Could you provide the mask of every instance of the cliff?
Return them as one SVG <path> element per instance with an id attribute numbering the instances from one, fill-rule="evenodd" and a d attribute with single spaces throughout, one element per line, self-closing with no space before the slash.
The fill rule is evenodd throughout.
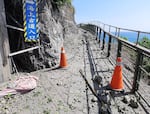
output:
<path id="1" fill-rule="evenodd" d="M 38 1 L 38 13 L 39 17 L 40 37 L 40 47 L 41 45 L 40 51 L 36 50 L 28 52 L 18 55 L 14 56 L 13 58 L 18 69 L 24 71 L 33 71 L 39 69 L 41 69 L 47 67 L 51 67 L 51 66 L 56 64 L 55 62 L 59 61 L 60 49 L 63 44 L 64 39 L 65 39 L 69 38 L 71 34 L 76 34 L 78 31 L 75 24 L 74 17 L 74 9 L 70 3 L 66 3 L 62 5 L 58 4 L 55 0 L 42 0 Z M 23 28 L 23 12 L 22 7 L 23 5 L 21 1 L 17 0 L 5 0 L 5 6 L 7 22 L 8 25 L 12 25 L 21 28 Z M 38 45 L 38 43 L 34 43 L 30 42 L 28 43 L 24 41 L 23 32 L 17 30 L 9 29 L 8 28 L 9 38 L 10 48 L 10 52 L 14 52 Z"/>

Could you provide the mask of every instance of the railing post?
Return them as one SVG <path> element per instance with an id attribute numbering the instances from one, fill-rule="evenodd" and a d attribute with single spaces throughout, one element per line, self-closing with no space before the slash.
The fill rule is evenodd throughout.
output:
<path id="1" fill-rule="evenodd" d="M 139 30 L 138 32 L 136 44 L 138 44 L 140 34 Z"/>
<path id="2" fill-rule="evenodd" d="M 111 45 L 112 36 L 110 35 L 109 35 L 109 39 L 108 46 L 108 50 L 107 57 L 111 56 L 110 55 Z"/>
<path id="3" fill-rule="evenodd" d="M 96 27 L 96 39 L 97 41 L 98 33 L 98 27 Z"/>
<path id="4" fill-rule="evenodd" d="M 109 25 L 109 33 L 111 30 L 111 25 Z"/>
<path id="5" fill-rule="evenodd" d="M 103 30 L 105 30 L 105 24 L 103 24 Z"/>
<path id="6" fill-rule="evenodd" d="M 140 66 L 142 65 L 143 59 L 143 55 L 141 51 L 139 49 L 137 53 L 136 63 L 134 75 L 133 85 L 132 90 L 133 94 L 134 93 L 138 90 L 139 86 L 139 83 L 141 75 L 141 71 Z"/>
<path id="7" fill-rule="evenodd" d="M 96 40 L 100 39 L 99 38 L 99 27 L 97 27 L 97 39 Z"/>
<path id="8" fill-rule="evenodd" d="M 103 40 L 102 49 L 103 51 L 105 44 L 105 40 L 106 34 L 103 30 L 104 34 L 103 35 Z"/>
<path id="9" fill-rule="evenodd" d="M 117 36 L 117 28 L 116 26 L 115 36 Z"/>
<path id="10" fill-rule="evenodd" d="M 118 48 L 117 53 L 117 57 L 121 57 L 122 45 L 122 44 L 120 40 L 118 40 Z"/>
<path id="11" fill-rule="evenodd" d="M 100 44 L 101 36 L 101 31 L 102 31 L 100 27 L 99 36 L 99 42 Z"/>
<path id="12" fill-rule="evenodd" d="M 118 38 L 120 35 L 120 28 L 118 28 Z"/>

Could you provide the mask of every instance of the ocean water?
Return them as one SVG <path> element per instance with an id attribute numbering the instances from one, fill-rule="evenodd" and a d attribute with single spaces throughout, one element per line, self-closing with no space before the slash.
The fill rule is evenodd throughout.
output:
<path id="1" fill-rule="evenodd" d="M 125 37 L 129 40 L 128 41 L 135 43 L 137 41 L 138 33 L 134 32 L 120 32 L 120 37 Z M 138 39 L 139 42 L 143 37 L 146 37 L 150 39 L 150 34 L 148 34 L 140 33 L 139 37 L 139 41 Z"/>
<path id="2" fill-rule="evenodd" d="M 138 33 L 136 32 L 120 32 L 120 35 L 118 36 L 122 37 L 126 37 L 128 40 L 129 41 L 133 43 L 136 43 L 137 41 Z M 139 41 L 144 37 L 148 37 L 146 38 L 150 39 L 150 34 L 148 34 L 140 33 L 139 38 L 138 42 Z M 106 35 L 105 41 L 108 42 L 109 37 L 110 36 Z M 103 32 L 101 35 L 101 41 L 103 37 Z M 113 32 L 111 33 L 115 35 L 115 32 Z"/>

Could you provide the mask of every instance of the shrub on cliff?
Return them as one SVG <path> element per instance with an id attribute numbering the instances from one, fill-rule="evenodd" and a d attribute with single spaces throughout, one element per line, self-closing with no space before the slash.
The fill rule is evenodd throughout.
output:
<path id="1" fill-rule="evenodd" d="M 139 45 L 140 45 L 149 49 L 150 49 L 150 39 L 147 38 L 149 37 L 144 36 L 146 37 L 144 37 L 139 41 Z"/>
<path id="2" fill-rule="evenodd" d="M 56 4 L 61 6 L 62 5 L 67 4 L 71 4 L 72 0 L 54 0 L 54 1 Z"/>

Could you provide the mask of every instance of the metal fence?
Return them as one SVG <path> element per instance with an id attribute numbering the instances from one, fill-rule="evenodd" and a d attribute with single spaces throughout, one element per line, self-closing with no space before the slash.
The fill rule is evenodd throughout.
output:
<path id="1" fill-rule="evenodd" d="M 145 67 L 149 65 L 150 67 L 150 49 L 138 45 L 140 37 L 140 34 L 144 34 L 145 33 L 150 35 L 150 33 L 132 30 L 127 29 L 119 28 L 105 24 L 104 24 L 100 26 L 92 24 L 81 24 L 80 27 L 89 31 L 93 34 L 95 35 L 95 39 L 97 40 L 99 44 L 101 49 L 103 50 L 106 55 L 106 57 L 109 57 L 113 63 L 116 63 L 116 58 L 118 57 L 122 57 L 123 65 L 123 74 L 124 78 L 128 81 L 129 87 L 131 91 L 131 92 L 135 93 L 136 92 L 140 93 L 140 95 L 144 95 L 145 96 L 141 96 L 145 101 L 148 99 L 150 91 L 149 87 L 150 83 L 150 71 L 149 67 Z M 133 43 L 120 37 L 119 38 L 121 29 L 122 30 L 128 30 L 128 31 L 137 33 L 137 37 L 136 42 Z M 112 33 L 111 31 L 112 29 L 117 31 Z M 106 26 L 108 26 L 107 28 L 109 29 L 105 30 Z M 147 101 L 147 105 L 150 106 L 148 102 Z"/>

